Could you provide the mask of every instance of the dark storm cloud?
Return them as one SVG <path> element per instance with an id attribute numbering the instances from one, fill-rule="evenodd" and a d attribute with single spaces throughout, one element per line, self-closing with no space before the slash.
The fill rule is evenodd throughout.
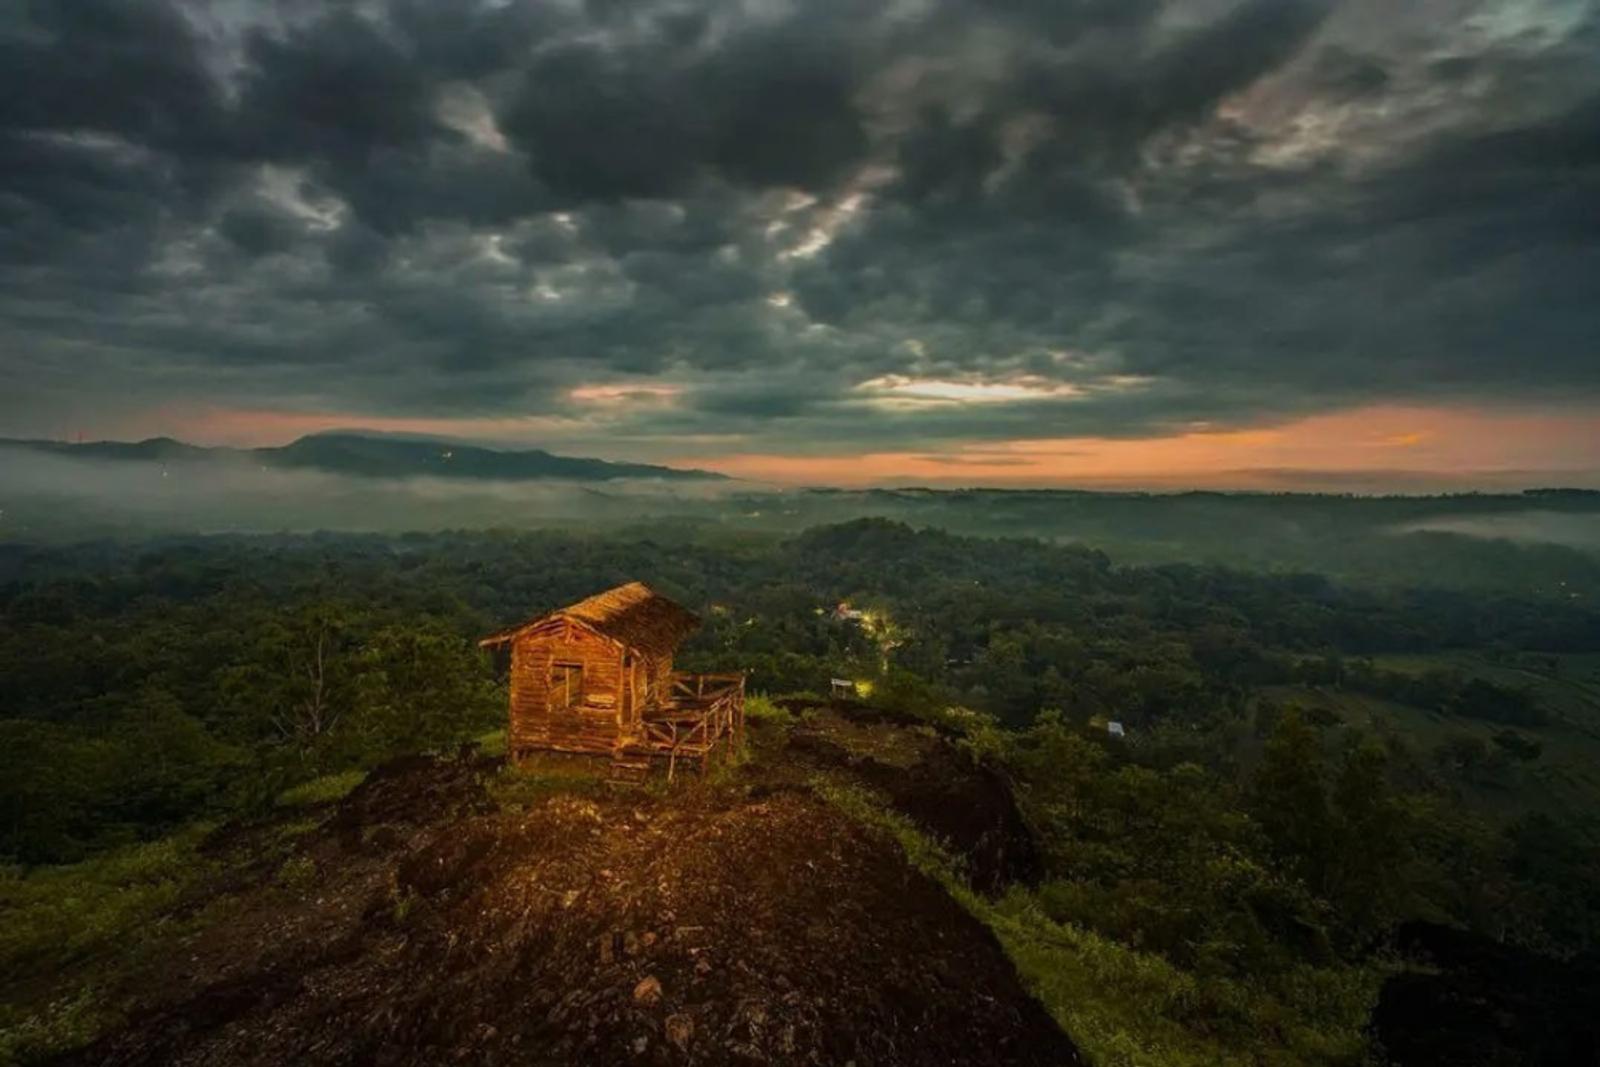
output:
<path id="1" fill-rule="evenodd" d="M 0 73 L 5 91 L 0 96 L 0 123 L 8 130 L 90 130 L 117 135 L 142 146 L 202 155 L 222 136 L 224 117 L 203 61 L 201 40 L 179 12 L 163 3 L 132 4 L 111 0 L 85 0 L 68 4 L 41 2 L 21 4 L 14 1 L 0 10 L 7 22 L 0 44 Z"/>
<path id="2" fill-rule="evenodd" d="M 418 146 L 440 132 L 433 110 L 430 74 L 378 26 L 347 11 L 340 11 L 280 38 L 261 30 L 250 31 L 245 47 L 249 69 L 240 93 L 239 112 L 253 119 L 241 133 L 254 155 L 290 161 L 316 159 L 335 164 L 360 165 L 379 149 Z"/>
<path id="3" fill-rule="evenodd" d="M 699 44 L 705 26 L 668 21 L 625 42 L 584 39 L 534 55 L 502 116 L 507 133 L 529 156 L 535 174 L 557 193 L 571 202 L 684 196 L 705 180 L 718 178 L 747 187 L 827 188 L 861 162 L 870 147 L 856 99 L 866 60 L 860 23 L 870 23 L 878 5 L 827 0 L 783 21 L 736 27 L 713 46 Z M 624 5 L 631 14 L 643 5 Z M 604 12 L 613 5 L 589 5 Z"/>
<path id="4" fill-rule="evenodd" d="M 933 447 L 950 439 L 1155 432 L 1246 423 L 1378 400 L 1590 399 L 1600 387 L 1592 279 L 1600 276 L 1600 15 L 1569 0 L 1430 0 L 1402 13 L 1374 0 L 809 0 L 246 3 L 241 0 L 0 0 L 0 370 L 14 383 L 0 412 L 11 433 L 201 404 L 439 417 L 546 416 L 572 436 L 744 435 L 747 448 Z M 632 382 L 660 388 L 587 408 L 572 389 Z"/>

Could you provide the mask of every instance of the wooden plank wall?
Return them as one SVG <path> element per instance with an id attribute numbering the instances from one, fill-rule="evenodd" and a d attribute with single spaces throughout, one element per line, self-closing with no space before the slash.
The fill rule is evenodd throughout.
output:
<path id="1" fill-rule="evenodd" d="M 671 696 L 670 676 L 672 672 L 672 658 L 670 654 L 662 657 L 646 657 L 642 678 L 641 698 L 646 708 L 652 707 L 668 701 Z"/>
<path id="2" fill-rule="evenodd" d="M 644 693 L 643 681 L 644 675 L 640 654 L 625 649 L 624 658 L 622 708 L 623 712 L 621 722 L 623 731 L 630 736 L 637 734 L 642 717 Z"/>
<path id="3" fill-rule="evenodd" d="M 510 719 L 507 743 L 513 752 L 524 749 L 609 753 L 618 738 L 622 696 L 622 649 L 614 642 L 582 627 L 557 618 L 518 637 L 512 650 Z M 551 709 L 549 686 L 551 664 L 557 661 L 583 664 L 583 705 Z"/>

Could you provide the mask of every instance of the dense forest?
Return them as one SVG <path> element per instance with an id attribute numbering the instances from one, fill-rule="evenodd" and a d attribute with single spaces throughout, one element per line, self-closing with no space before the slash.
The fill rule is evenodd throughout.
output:
<path id="1" fill-rule="evenodd" d="M 446 750 L 495 730 L 503 715 L 503 667 L 476 647 L 477 636 L 624 580 L 641 579 L 698 610 L 706 624 L 679 656 L 685 670 L 748 670 L 750 690 L 767 695 L 825 691 L 831 677 L 851 678 L 869 703 L 958 734 L 968 753 L 1013 780 L 1046 851 L 1046 876 L 1025 902 L 1038 921 L 1089 934 L 1207 982 L 1185 1025 L 1247 1033 L 1281 1010 L 1284 1047 L 1305 1051 L 1370 991 L 1391 932 L 1408 919 L 1446 923 L 1562 959 L 1600 947 L 1600 782 L 1590 769 L 1600 745 L 1600 611 L 1581 598 L 1424 586 L 1343 584 L 1312 573 L 1258 573 L 1197 564 L 1118 565 L 1099 550 L 1028 539 L 988 540 L 868 519 L 773 539 L 593 538 L 553 532 L 193 537 L 2 549 L 0 600 L 0 847 L 19 886 L 39 867 L 84 861 L 194 824 L 268 812 L 286 791 L 418 750 Z"/>

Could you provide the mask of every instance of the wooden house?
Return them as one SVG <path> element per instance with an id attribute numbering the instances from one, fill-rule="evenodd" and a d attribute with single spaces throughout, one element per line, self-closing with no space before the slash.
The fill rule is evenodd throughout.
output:
<path id="1" fill-rule="evenodd" d="M 695 760 L 701 768 L 719 747 L 736 745 L 742 736 L 744 675 L 689 675 L 673 672 L 673 657 L 678 645 L 700 625 L 697 616 L 640 582 L 631 582 L 491 635 L 479 643 L 488 648 L 510 648 L 510 707 L 507 746 L 513 760 L 536 750 L 611 756 L 618 777 L 640 777 L 652 757 L 666 758 L 670 773 L 679 759 Z"/>

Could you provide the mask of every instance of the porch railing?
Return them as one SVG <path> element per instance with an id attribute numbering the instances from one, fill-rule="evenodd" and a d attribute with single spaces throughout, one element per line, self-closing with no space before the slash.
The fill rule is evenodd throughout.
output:
<path id="1" fill-rule="evenodd" d="M 662 704 L 647 711 L 642 720 L 644 746 L 651 755 L 664 756 L 668 761 L 668 780 L 672 779 L 679 758 L 696 760 L 703 772 L 707 758 L 723 743 L 735 748 L 742 744 L 744 725 L 744 674 L 697 674 L 675 673 L 669 678 L 668 697 Z"/>

